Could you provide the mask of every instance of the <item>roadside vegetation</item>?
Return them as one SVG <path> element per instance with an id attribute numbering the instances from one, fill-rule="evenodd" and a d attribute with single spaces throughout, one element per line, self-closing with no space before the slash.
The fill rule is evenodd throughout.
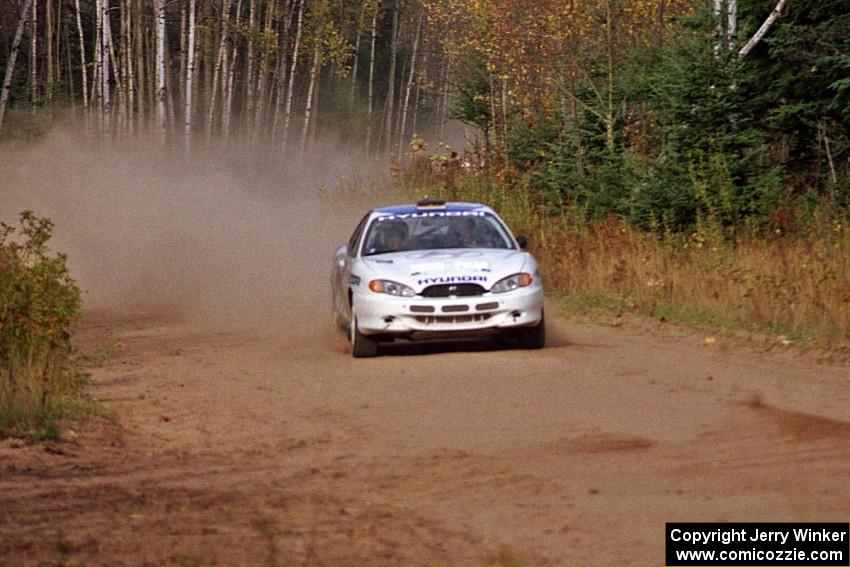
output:
<path id="1" fill-rule="evenodd" d="M 449 190 L 441 176 L 409 178 L 402 185 L 409 196 L 428 196 L 490 203 L 516 232 L 530 237 L 530 248 L 540 260 L 547 286 L 565 299 L 565 307 L 578 310 L 600 309 L 617 313 L 638 313 L 671 321 L 771 333 L 792 338 L 850 339 L 850 228 L 847 217 L 835 217 L 819 211 L 793 232 L 765 229 L 739 232 L 731 237 L 718 220 L 708 216 L 686 231 L 672 232 L 659 225 L 653 231 L 635 227 L 612 215 L 599 219 L 588 219 L 569 214 L 548 214 L 544 204 L 526 191 L 506 190 L 497 179 L 487 176 L 459 173 Z"/>
<path id="2" fill-rule="evenodd" d="M 444 26 L 443 47 L 452 57 L 457 94 L 448 114 L 476 128 L 474 151 L 454 152 L 441 144 L 429 149 L 424 139 L 414 138 L 398 184 L 411 194 L 479 201 L 493 205 L 515 230 L 526 233 L 545 270 L 548 286 L 563 293 L 567 307 L 641 313 L 668 320 L 763 331 L 794 338 L 850 339 L 850 45 L 850 9 L 843 3 L 819 0 L 792 2 L 722 0 L 714 3 L 601 1 L 583 4 L 541 3 L 533 13 L 507 1 L 496 10 L 470 2 L 432 2 L 432 20 Z"/>
<path id="3" fill-rule="evenodd" d="M 47 245 L 52 235 L 53 223 L 48 219 L 40 218 L 28 211 L 21 214 L 19 228 L 0 223 L 0 435 L 28 435 L 36 440 L 59 437 L 58 420 L 75 414 L 89 405 L 84 396 L 85 375 L 77 368 L 71 343 L 72 327 L 79 317 L 81 305 L 80 290 L 69 274 L 64 255 L 51 253 Z"/>

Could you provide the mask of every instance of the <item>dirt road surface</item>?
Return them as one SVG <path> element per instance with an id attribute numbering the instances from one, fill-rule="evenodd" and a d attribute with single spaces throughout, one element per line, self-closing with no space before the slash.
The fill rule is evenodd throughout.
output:
<path id="1" fill-rule="evenodd" d="M 282 329 L 260 335 L 206 330 L 198 324 L 137 315 L 130 317 L 92 313 L 82 331 L 81 349 L 89 352 L 94 396 L 120 416 L 118 423 L 97 419 L 65 433 L 64 441 L 32 446 L 9 440 L 0 443 L 0 565 L 563 565 L 568 566 L 663 565 L 663 530 L 665 521 L 846 521 L 850 503 L 850 373 L 847 368 L 810 364 L 785 356 L 703 345 L 693 333 L 653 333 L 553 320 L 551 347 L 533 352 L 499 348 L 487 343 L 392 347 L 377 359 L 353 360 L 343 339 L 327 331 L 294 337 Z"/>

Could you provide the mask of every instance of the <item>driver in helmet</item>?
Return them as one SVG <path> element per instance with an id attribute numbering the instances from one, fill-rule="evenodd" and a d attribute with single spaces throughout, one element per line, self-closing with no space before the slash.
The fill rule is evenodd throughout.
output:
<path id="1" fill-rule="evenodd" d="M 378 240 L 379 246 L 383 252 L 393 252 L 401 250 L 407 240 L 408 234 L 408 229 L 407 225 L 404 221 L 396 220 L 386 221 L 379 226 L 380 231 Z"/>
<path id="2" fill-rule="evenodd" d="M 475 219 L 462 217 L 451 219 L 451 236 L 455 247 L 462 248 L 473 248 L 480 245 L 480 236 L 477 229 Z"/>

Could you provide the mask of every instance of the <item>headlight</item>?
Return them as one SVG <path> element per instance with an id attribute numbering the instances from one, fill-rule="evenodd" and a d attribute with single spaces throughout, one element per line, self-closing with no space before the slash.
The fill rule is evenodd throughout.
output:
<path id="1" fill-rule="evenodd" d="M 377 293 L 383 293 L 396 296 L 411 297 L 415 295 L 414 290 L 408 286 L 400 283 L 388 280 L 371 280 L 369 283 L 369 289 Z"/>
<path id="2" fill-rule="evenodd" d="M 490 291 L 494 293 L 502 293 L 529 286 L 534 281 L 531 275 L 527 273 L 518 273 L 504 278 L 493 285 Z"/>

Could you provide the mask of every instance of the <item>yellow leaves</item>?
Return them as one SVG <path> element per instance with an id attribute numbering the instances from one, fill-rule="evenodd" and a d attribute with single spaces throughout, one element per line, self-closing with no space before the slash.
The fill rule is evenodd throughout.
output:
<path id="1" fill-rule="evenodd" d="M 607 26 L 611 25 L 614 56 L 656 39 L 672 17 L 691 9 L 687 0 L 621 0 L 608 18 L 606 3 L 599 0 L 537 0 L 532 3 L 527 0 L 425 0 L 423 6 L 434 35 L 450 58 L 467 59 L 471 53 L 483 59 L 487 70 L 497 79 L 507 83 L 506 94 L 513 101 L 539 105 L 554 96 L 559 81 L 574 74 L 573 70 L 583 58 L 594 57 L 607 49 Z"/>

